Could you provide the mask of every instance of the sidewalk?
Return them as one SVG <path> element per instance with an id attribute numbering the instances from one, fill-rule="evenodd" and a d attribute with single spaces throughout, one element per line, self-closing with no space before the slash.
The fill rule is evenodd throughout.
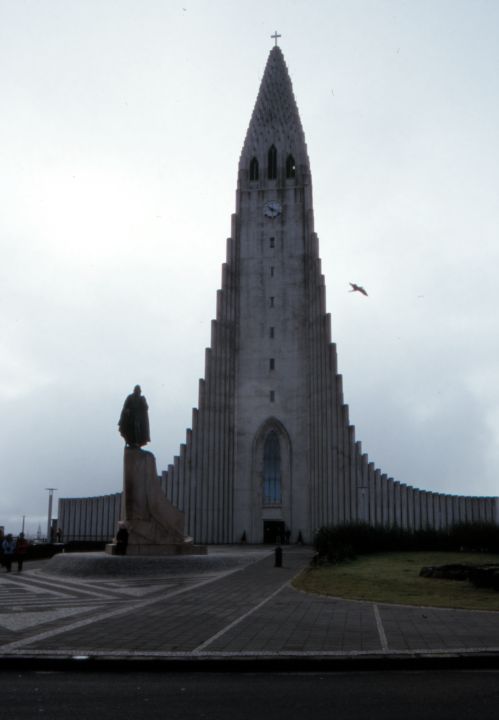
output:
<path id="1" fill-rule="evenodd" d="M 157 562 L 124 557 L 129 566 L 113 564 L 117 574 L 96 567 L 100 575 L 87 577 L 88 568 L 78 572 L 78 557 L 67 555 L 62 560 L 55 558 L 42 566 L 30 565 L 23 574 L 0 574 L 0 658 L 4 664 L 19 659 L 93 659 L 121 661 L 223 661 L 294 662 L 359 661 L 393 663 L 405 660 L 482 659 L 493 662 L 499 661 L 499 613 L 397 606 L 322 597 L 296 591 L 289 582 L 311 560 L 311 548 L 283 547 L 283 568 L 274 567 L 274 552 L 266 548 L 210 548 L 208 558 L 176 558 L 159 569 Z M 76 574 L 67 575 L 63 564 L 76 563 Z M 79 556 L 82 563 L 96 561 L 96 555 Z M 107 556 L 106 563 L 121 559 Z"/>

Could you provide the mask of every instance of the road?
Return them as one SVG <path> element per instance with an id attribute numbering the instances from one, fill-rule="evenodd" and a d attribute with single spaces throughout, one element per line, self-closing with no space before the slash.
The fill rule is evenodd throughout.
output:
<path id="1" fill-rule="evenodd" d="M 30 720 L 48 717 L 63 720 L 133 720 L 166 718 L 170 720 L 267 720 L 360 720 L 434 720 L 496 720 L 499 714 L 499 670 L 444 670 L 436 671 L 296 673 L 134 672 L 64 672 L 4 671 L 0 676 L 0 720 Z"/>

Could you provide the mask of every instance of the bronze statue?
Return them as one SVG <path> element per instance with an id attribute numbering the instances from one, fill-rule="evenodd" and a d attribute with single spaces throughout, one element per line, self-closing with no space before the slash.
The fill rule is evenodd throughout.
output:
<path id="1" fill-rule="evenodd" d="M 136 385 L 132 394 L 128 395 L 123 406 L 118 425 L 120 433 L 125 440 L 127 445 L 133 447 L 141 447 L 150 442 L 148 411 L 148 406 L 145 398 L 141 393 L 140 385 Z"/>

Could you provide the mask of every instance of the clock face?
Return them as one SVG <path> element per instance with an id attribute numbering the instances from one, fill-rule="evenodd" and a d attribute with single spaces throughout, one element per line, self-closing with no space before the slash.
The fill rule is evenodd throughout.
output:
<path id="1" fill-rule="evenodd" d="M 280 215 L 282 211 L 282 208 L 279 202 L 274 201 L 270 201 L 272 202 L 267 202 L 264 206 L 264 215 L 270 218 L 274 218 Z"/>

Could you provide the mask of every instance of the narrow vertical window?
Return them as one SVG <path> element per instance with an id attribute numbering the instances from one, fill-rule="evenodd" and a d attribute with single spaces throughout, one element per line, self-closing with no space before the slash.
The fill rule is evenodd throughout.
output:
<path id="1" fill-rule="evenodd" d="M 281 458 L 279 438 L 275 431 L 271 429 L 265 440 L 263 451 L 263 505 L 278 505 L 282 503 L 281 476 Z"/>
<path id="2" fill-rule="evenodd" d="M 274 277 L 274 266 L 270 266 L 270 276 L 273 277 Z"/>
<path id="3" fill-rule="evenodd" d="M 274 297 L 272 297 L 274 296 L 270 297 L 270 307 L 274 307 Z"/>
<path id="4" fill-rule="evenodd" d="M 269 330 L 269 336 L 272 340 L 274 337 L 274 327 L 270 327 Z"/>
<path id="5" fill-rule="evenodd" d="M 287 156 L 286 165 L 286 177 L 289 178 L 294 178 L 296 173 L 296 168 L 295 161 L 292 155 L 291 154 Z"/>
<path id="6" fill-rule="evenodd" d="M 268 164 L 267 169 L 268 179 L 277 179 L 277 150 L 273 144 L 268 151 Z"/>
<path id="7" fill-rule="evenodd" d="M 275 360 L 274 358 L 270 358 L 269 361 L 269 368 L 270 370 L 274 370 L 275 368 Z"/>
<path id="8" fill-rule="evenodd" d="M 271 390 L 269 396 L 270 402 L 272 402 L 272 404 L 275 400 L 275 391 Z"/>
<path id="9" fill-rule="evenodd" d="M 258 161 L 256 157 L 253 157 L 250 163 L 250 181 L 255 181 L 259 179 L 259 168 Z"/>
<path id="10" fill-rule="evenodd" d="M 270 236 L 269 243 L 270 248 L 274 248 L 275 246 L 275 238 Z"/>

